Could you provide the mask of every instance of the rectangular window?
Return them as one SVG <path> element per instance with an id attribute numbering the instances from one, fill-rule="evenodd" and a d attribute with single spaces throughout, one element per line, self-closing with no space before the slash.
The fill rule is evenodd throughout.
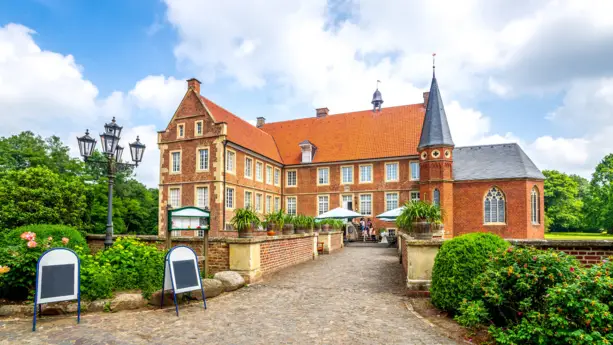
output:
<path id="1" fill-rule="evenodd" d="M 209 198 L 208 187 L 197 187 L 196 190 L 196 206 L 200 208 L 204 208 L 209 206 Z"/>
<path id="2" fill-rule="evenodd" d="M 399 196 L 398 193 L 386 193 L 386 211 L 389 211 L 398 208 L 398 201 L 399 203 L 398 196 Z"/>
<path id="3" fill-rule="evenodd" d="M 272 184 L 273 178 L 273 169 L 272 167 L 267 165 L 266 168 L 266 183 L 268 184 Z"/>
<path id="4" fill-rule="evenodd" d="M 181 170 L 181 152 L 172 152 L 172 172 L 175 173 L 179 173 Z"/>
<path id="5" fill-rule="evenodd" d="M 275 167 L 274 176 L 274 184 L 277 186 L 281 185 L 280 184 L 280 173 L 281 173 L 280 169 L 276 168 Z"/>
<path id="6" fill-rule="evenodd" d="M 195 132 L 197 136 L 198 136 L 202 135 L 203 129 L 203 121 L 196 121 L 195 124 Z"/>
<path id="7" fill-rule="evenodd" d="M 255 211 L 261 213 L 262 211 L 263 194 L 256 193 L 255 198 Z"/>
<path id="8" fill-rule="evenodd" d="M 253 206 L 252 203 L 252 192 L 250 191 L 245 191 L 244 194 L 244 207 L 245 209 L 254 207 Z"/>
<path id="9" fill-rule="evenodd" d="M 346 208 L 344 209 L 352 210 L 354 209 L 353 204 L 353 195 L 342 195 L 341 200 L 341 207 Z"/>
<path id="10" fill-rule="evenodd" d="M 258 181 L 262 182 L 263 180 L 263 163 L 258 161 L 256 161 L 256 166 L 255 170 L 256 176 L 256 181 Z"/>
<path id="11" fill-rule="evenodd" d="M 244 174 L 246 178 L 253 178 L 252 172 L 253 166 L 253 159 L 249 157 L 245 157 L 245 169 Z"/>
<path id="12" fill-rule="evenodd" d="M 230 187 L 226 188 L 226 208 L 231 209 L 235 208 L 234 207 L 235 196 L 235 192 L 234 188 L 228 188 Z"/>
<path id="13" fill-rule="evenodd" d="M 364 194 L 360 195 L 360 213 L 363 215 L 371 215 L 372 213 L 372 195 L 370 194 Z"/>
<path id="14" fill-rule="evenodd" d="M 297 185 L 297 171 L 295 170 L 291 170 L 293 171 L 287 171 L 287 177 L 286 182 L 288 187 L 298 186 Z"/>
<path id="15" fill-rule="evenodd" d="M 399 180 L 398 167 L 398 163 L 387 163 L 385 164 L 386 176 L 386 182 L 390 182 L 397 181 Z"/>
<path id="16" fill-rule="evenodd" d="M 352 184 L 353 182 L 353 166 L 341 166 L 341 184 Z"/>
<path id="17" fill-rule="evenodd" d="M 420 175 L 419 162 L 415 161 L 411 162 L 410 163 L 410 180 L 418 180 L 420 179 Z"/>
<path id="18" fill-rule="evenodd" d="M 287 214 L 294 215 L 298 214 L 297 213 L 297 201 L 296 197 L 286 197 L 286 201 L 287 205 L 286 208 Z"/>
<path id="19" fill-rule="evenodd" d="M 328 185 L 329 183 L 329 168 L 325 167 L 327 168 L 319 168 L 317 169 L 318 173 L 318 179 L 317 184 L 320 185 Z"/>
<path id="20" fill-rule="evenodd" d="M 325 195 L 327 196 L 318 196 L 318 215 L 320 215 L 328 211 L 329 209 L 329 196 Z"/>
<path id="21" fill-rule="evenodd" d="M 235 158 L 236 154 L 234 151 L 230 151 L 228 150 L 226 154 L 226 171 L 232 173 L 236 172 L 235 171 Z"/>
<path id="22" fill-rule="evenodd" d="M 418 191 L 411 191 L 410 194 L 410 199 L 415 202 L 420 200 L 420 192 Z"/>
<path id="23" fill-rule="evenodd" d="M 268 195 L 266 197 L 266 213 L 269 214 L 272 212 L 272 196 Z"/>
<path id="24" fill-rule="evenodd" d="M 277 197 L 274 198 L 274 211 L 276 212 L 280 210 L 280 197 L 275 196 Z"/>
<path id="25" fill-rule="evenodd" d="M 371 183 L 373 182 L 372 175 L 372 170 L 373 166 L 371 165 L 360 165 L 360 183 Z"/>
<path id="26" fill-rule="evenodd" d="M 197 170 L 203 171 L 207 171 L 209 166 L 209 150 L 210 149 L 207 148 L 203 149 L 198 149 L 198 168 Z"/>
<path id="27" fill-rule="evenodd" d="M 169 205 L 173 208 L 178 208 L 181 206 L 180 189 L 181 188 L 170 188 L 169 191 L 169 201 L 168 199 Z"/>
<path id="28" fill-rule="evenodd" d="M 177 137 L 179 138 L 183 138 L 185 133 L 184 132 L 184 124 L 179 124 L 177 127 Z"/>

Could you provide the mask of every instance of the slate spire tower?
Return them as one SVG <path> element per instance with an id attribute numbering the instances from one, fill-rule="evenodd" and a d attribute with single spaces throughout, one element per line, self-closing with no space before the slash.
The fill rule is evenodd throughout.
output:
<path id="1" fill-rule="evenodd" d="M 438 204 L 444 212 L 443 224 L 445 231 L 445 237 L 453 237 L 453 153 L 454 143 L 452 139 L 437 81 L 434 70 L 435 66 L 433 64 L 433 76 L 425 107 L 425 114 L 418 149 L 420 157 L 420 198 L 425 201 Z"/>

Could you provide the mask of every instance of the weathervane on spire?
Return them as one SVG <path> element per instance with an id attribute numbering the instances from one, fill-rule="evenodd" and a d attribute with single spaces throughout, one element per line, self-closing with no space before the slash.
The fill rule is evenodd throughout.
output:
<path id="1" fill-rule="evenodd" d="M 434 53 L 432 54 L 433 66 L 433 79 L 435 76 L 435 61 L 436 53 Z"/>

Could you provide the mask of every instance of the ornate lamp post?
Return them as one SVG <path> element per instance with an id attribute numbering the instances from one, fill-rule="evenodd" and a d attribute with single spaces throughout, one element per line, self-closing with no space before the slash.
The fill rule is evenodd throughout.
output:
<path id="1" fill-rule="evenodd" d="M 89 136 L 88 129 L 83 137 L 77 137 L 80 153 L 85 162 L 105 165 L 107 170 L 106 172 L 108 179 L 108 207 L 107 218 L 106 235 L 104 243 L 106 248 L 110 247 L 113 243 L 112 234 L 113 236 L 112 209 L 113 187 L 115 174 L 119 170 L 123 170 L 138 166 L 142 159 L 145 148 L 145 145 L 141 143 L 138 136 L 135 142 L 129 144 L 131 156 L 133 163 L 120 162 L 124 148 L 117 143 L 119 143 L 122 127 L 118 126 L 113 116 L 112 122 L 104 125 L 104 133 L 100 134 L 100 138 L 102 147 L 102 153 L 106 156 L 106 160 L 96 160 L 92 158 L 93 151 L 96 145 L 96 140 Z"/>

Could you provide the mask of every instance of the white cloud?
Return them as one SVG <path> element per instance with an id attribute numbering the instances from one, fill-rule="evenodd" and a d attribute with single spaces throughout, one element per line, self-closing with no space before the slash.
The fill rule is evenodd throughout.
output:
<path id="1" fill-rule="evenodd" d="M 152 109 L 160 111 L 164 119 L 170 119 L 176 110 L 182 98 L 186 91 L 186 82 L 182 80 L 178 80 L 173 77 L 166 78 L 161 74 L 156 76 L 148 76 L 137 82 L 135 86 L 129 93 L 138 107 L 144 109 Z"/>

